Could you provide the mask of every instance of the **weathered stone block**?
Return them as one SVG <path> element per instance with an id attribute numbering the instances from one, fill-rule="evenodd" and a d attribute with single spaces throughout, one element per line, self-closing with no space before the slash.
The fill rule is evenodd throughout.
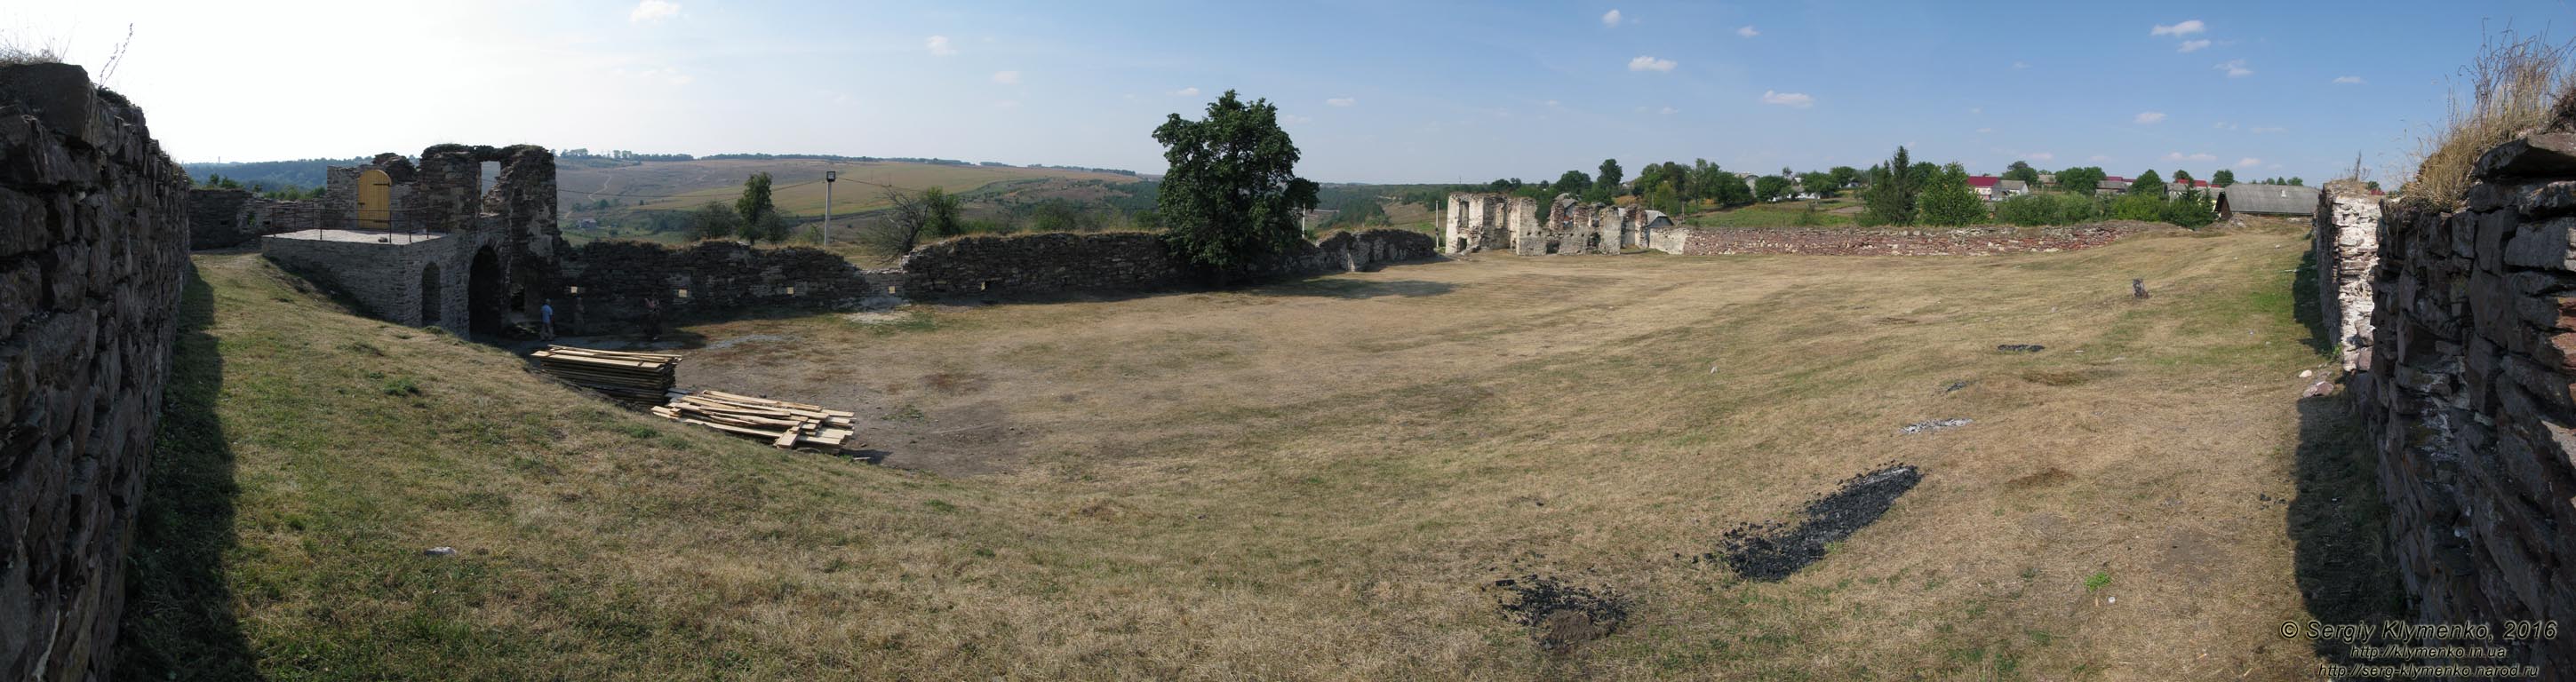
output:
<path id="1" fill-rule="evenodd" d="M 2530 135 L 2507 142 L 2483 154 L 2473 166 L 2473 176 L 2482 179 L 2497 179 L 2517 177 L 2543 177 L 2576 175 L 2576 133 L 2542 133 Z"/>
<path id="2" fill-rule="evenodd" d="M 2571 258 L 2571 251 L 2576 251 L 2576 241 L 2571 241 L 2571 227 L 2576 227 L 2576 217 L 2553 219 L 2534 224 L 2522 225 L 2505 245 L 2503 259 L 2505 264 L 2517 267 L 2540 268 L 2563 271 L 2576 269 L 2576 258 Z"/>

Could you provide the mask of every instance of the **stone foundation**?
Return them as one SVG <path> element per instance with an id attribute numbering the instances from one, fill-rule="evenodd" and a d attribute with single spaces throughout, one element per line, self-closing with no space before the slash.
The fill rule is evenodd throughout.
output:
<path id="1" fill-rule="evenodd" d="M 2352 377 L 2353 394 L 2378 452 L 2378 477 L 2387 502 L 2393 550 L 2412 602 L 2415 622 L 2491 623 L 2501 638 L 2505 621 L 2555 619 L 2562 628 L 2576 623 L 2576 470 L 2576 396 L 2569 391 L 2576 372 L 2576 136 L 2549 133 L 2507 143 L 2482 156 L 2463 211 L 2395 205 L 2379 224 L 2366 371 Z M 2536 664 L 2550 680 L 2576 675 L 2576 648 L 2563 633 L 2556 642 L 2511 645 L 2512 658 L 2471 662 Z"/>
<path id="2" fill-rule="evenodd" d="M 2359 183 L 2341 181 L 2330 183 L 2319 195 L 2319 205 L 2315 214 L 2312 250 L 2318 288 L 2318 299 L 2327 333 L 2336 345 L 2346 372 L 2355 370 L 2367 363 L 2362 357 L 2370 343 L 2372 300 L 2370 273 L 2378 261 L 2378 238 L 2381 206 Z"/>
<path id="3" fill-rule="evenodd" d="M 113 646 L 124 598 L 125 564 L 167 373 L 190 238 L 188 176 L 162 152 L 145 127 L 142 113 L 119 96 L 92 86 L 82 68 L 59 64 L 0 66 L 0 175 L 0 325 L 0 419 L 7 420 L 0 447 L 0 585 L 0 680 L 112 680 Z"/>

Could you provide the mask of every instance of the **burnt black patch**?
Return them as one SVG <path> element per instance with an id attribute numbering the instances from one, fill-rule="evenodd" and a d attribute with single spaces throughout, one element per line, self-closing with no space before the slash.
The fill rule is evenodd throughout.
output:
<path id="1" fill-rule="evenodd" d="M 1588 588 L 1570 585 L 1551 577 L 1530 574 L 1520 578 L 1496 580 L 1492 586 L 1509 594 L 1499 606 L 1508 620 L 1532 629 L 1537 644 L 1553 656 L 1569 655 L 1578 645 L 1613 634 L 1629 613 L 1630 599 L 1610 588 Z"/>
<path id="2" fill-rule="evenodd" d="M 2045 349 L 2045 345 L 2033 344 L 2004 344 L 1997 346 L 1998 351 L 2010 353 L 2018 352 L 2021 353 L 2036 353 Z"/>
<path id="3" fill-rule="evenodd" d="M 1923 478 L 1919 470 L 1911 465 L 1892 464 L 1841 482 L 1836 491 L 1809 501 L 1802 510 L 1802 519 L 1793 527 L 1774 521 L 1742 524 L 1722 535 L 1719 550 L 1701 558 L 1722 559 L 1741 576 L 1752 580 L 1779 581 L 1826 556 L 1827 546 L 1845 538 L 1879 519 L 1899 496 L 1915 487 Z"/>

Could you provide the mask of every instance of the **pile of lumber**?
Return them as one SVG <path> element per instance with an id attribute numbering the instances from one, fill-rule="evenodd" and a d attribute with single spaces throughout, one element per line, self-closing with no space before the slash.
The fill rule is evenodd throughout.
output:
<path id="1" fill-rule="evenodd" d="M 741 436 L 763 440 L 779 448 L 835 452 L 857 445 L 849 440 L 853 432 L 852 412 L 831 410 L 819 406 L 747 396 L 712 390 L 670 391 L 667 405 L 651 408 L 654 414 L 680 422 L 704 426 Z"/>
<path id="2" fill-rule="evenodd" d="M 641 407 L 662 405 L 673 385 L 680 355 L 587 349 L 554 345 L 533 353 L 542 371 L 571 383 L 606 395 L 618 401 Z"/>

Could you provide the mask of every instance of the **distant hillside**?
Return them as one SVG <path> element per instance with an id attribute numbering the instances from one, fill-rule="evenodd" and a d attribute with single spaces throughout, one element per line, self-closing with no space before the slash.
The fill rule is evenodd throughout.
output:
<path id="1" fill-rule="evenodd" d="M 347 159 L 307 159 L 280 161 L 199 163 L 185 163 L 181 166 L 197 182 L 204 182 L 213 174 L 241 182 L 245 187 L 256 184 L 268 189 L 281 189 L 289 187 L 317 188 L 325 184 L 325 168 L 331 166 L 345 166 L 365 163 L 370 157 L 355 157 Z"/>

